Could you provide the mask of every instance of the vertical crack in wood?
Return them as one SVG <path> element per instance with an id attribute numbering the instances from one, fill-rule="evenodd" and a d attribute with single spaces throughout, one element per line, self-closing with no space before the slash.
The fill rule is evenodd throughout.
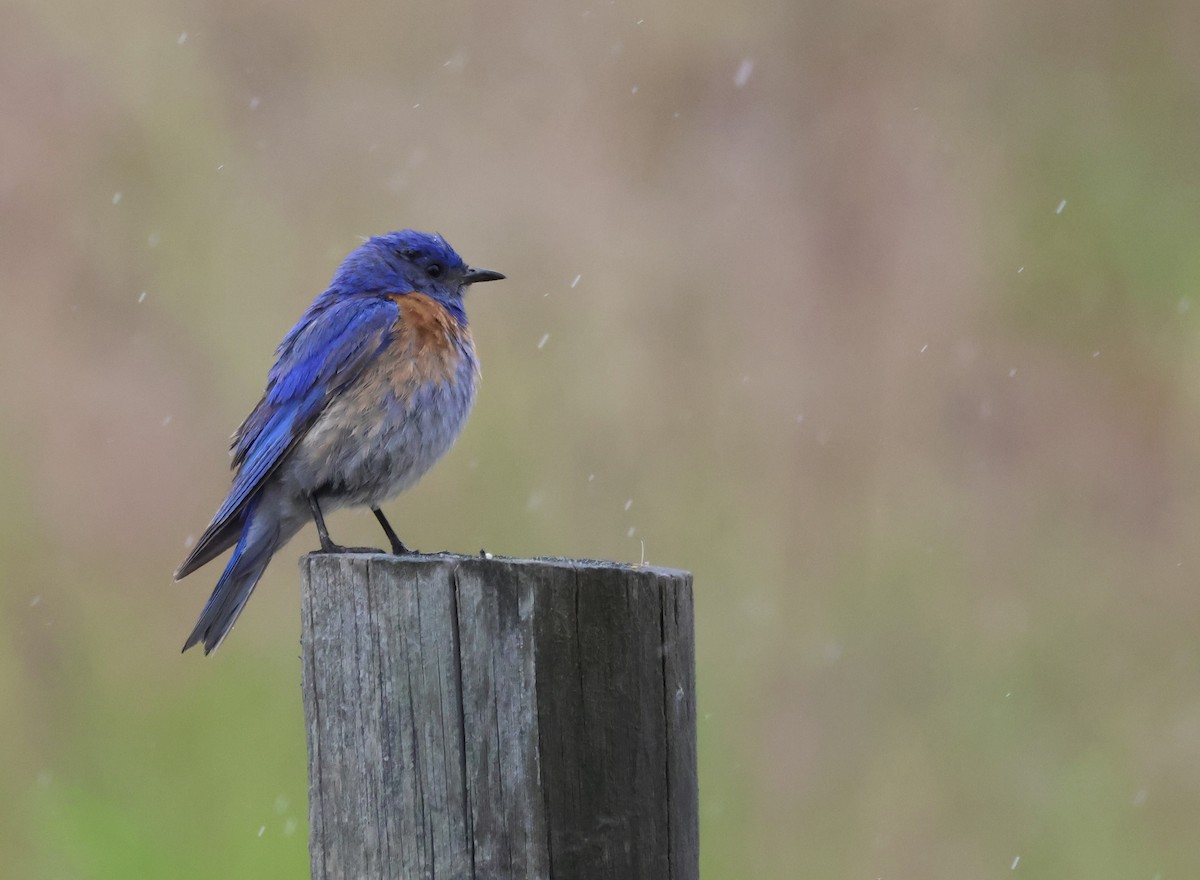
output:
<path id="1" fill-rule="evenodd" d="M 668 673 L 668 652 L 671 648 L 668 642 L 667 611 L 669 594 L 673 594 L 674 579 L 663 583 L 658 591 L 658 597 L 660 613 L 660 646 L 661 672 L 663 684 L 663 726 L 665 757 L 665 822 L 667 841 L 667 864 L 670 878 L 675 876 L 674 842 L 672 836 L 673 805 L 672 800 L 672 727 L 670 713 L 670 706 L 673 696 Z"/>
<path id="2" fill-rule="evenodd" d="M 366 593 L 364 599 L 367 621 L 374 657 L 375 686 L 378 698 L 376 707 L 379 730 L 380 765 L 378 769 L 381 796 L 389 789 L 388 776 L 392 772 L 393 748 L 397 733 L 391 726 L 387 702 L 392 694 L 389 686 L 388 673 L 392 659 L 389 652 L 384 649 L 385 639 L 383 628 L 386 622 L 386 608 L 384 615 L 380 615 L 379 603 L 387 600 L 377 583 L 378 572 L 372 559 L 366 559 L 361 563 L 365 571 Z M 385 870 L 393 864 L 392 836 L 386 814 L 387 805 L 380 810 L 378 832 L 382 851 L 381 870 Z"/>
<path id="3" fill-rule="evenodd" d="M 464 818 L 464 822 L 469 850 L 472 880 L 476 877 L 476 861 L 474 819 L 467 764 L 465 684 L 462 657 L 463 650 L 461 633 L 462 629 L 460 615 L 460 564 L 456 563 L 450 571 L 452 637 L 455 666 L 455 679 L 458 685 L 457 726 Z"/>
<path id="4" fill-rule="evenodd" d="M 357 788 L 361 793 L 371 791 L 368 767 L 370 759 L 366 752 L 367 727 L 362 698 L 364 683 L 362 679 L 363 671 L 360 661 L 373 652 L 370 644 L 364 642 L 358 611 L 357 582 L 352 562 L 338 561 L 339 574 L 343 577 L 349 576 L 352 593 L 349 610 L 353 638 L 351 646 L 341 659 L 349 661 L 348 666 L 352 674 L 350 681 L 354 706 L 353 712 L 355 720 L 353 742 L 358 754 L 351 756 L 355 764 L 354 769 L 358 777 Z M 361 838 L 354 842 L 365 851 L 363 858 L 370 858 L 365 855 L 367 848 L 366 831 L 363 827 Z M 374 821 L 380 822 L 383 805 L 377 803 Z M 343 812 L 341 819 L 344 824 L 348 816 Z"/>
<path id="5" fill-rule="evenodd" d="M 310 772 L 309 776 L 310 818 L 311 837 L 310 844 L 310 866 L 316 880 L 324 879 L 326 862 L 324 850 L 325 835 L 319 832 L 323 825 L 323 809 L 321 743 L 321 714 L 320 709 L 321 689 L 317 678 L 316 663 L 318 630 L 314 610 L 314 584 L 312 558 L 306 557 L 304 567 L 305 578 L 304 602 L 308 620 L 308 643 L 304 651 L 310 684 L 308 690 L 311 715 L 309 725 Z"/>
<path id="6" fill-rule="evenodd" d="M 418 625 L 415 647 L 412 642 L 409 631 L 404 629 L 404 656 L 405 672 L 408 684 L 410 723 L 412 727 L 411 745 L 411 755 L 413 778 L 414 820 L 426 834 L 423 842 L 425 860 L 429 862 L 432 845 L 432 826 L 427 815 L 424 785 L 424 775 L 421 768 L 421 762 L 424 756 L 421 746 L 415 695 L 417 691 L 414 681 L 414 669 L 420 669 L 424 658 L 420 651 L 421 641 L 419 630 L 420 610 L 420 591 L 421 579 L 418 574 L 413 580 L 411 587 Z"/>
<path id="7" fill-rule="evenodd" d="M 501 741 L 500 699 L 497 687 L 497 679 L 495 665 L 495 650 L 489 654 L 490 695 L 493 713 L 494 737 L 493 746 L 496 777 L 500 803 L 505 803 L 504 769 L 502 760 L 503 748 Z M 511 875 L 513 861 L 511 843 L 511 835 L 504 835 L 505 860 L 508 871 Z M 497 639 L 496 646 L 502 646 L 502 641 L 498 638 L 502 629 L 499 617 L 499 609 L 497 604 L 497 625 L 493 637 Z"/>
<path id="8" fill-rule="evenodd" d="M 411 657 L 407 657 L 407 646 L 406 644 L 405 671 L 407 684 L 408 702 L 408 716 L 412 726 L 410 760 L 413 775 L 414 813 L 413 819 L 425 825 L 423 788 L 421 775 L 419 771 L 419 737 L 416 725 L 417 714 L 414 696 L 414 687 Z M 417 810 L 421 811 L 419 816 L 415 814 Z"/>

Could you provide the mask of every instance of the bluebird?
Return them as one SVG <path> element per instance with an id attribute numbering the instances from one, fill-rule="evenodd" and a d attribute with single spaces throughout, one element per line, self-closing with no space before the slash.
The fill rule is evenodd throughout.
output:
<path id="1" fill-rule="evenodd" d="M 322 552 L 379 552 L 364 548 L 343 548 L 331 540 L 323 517 L 337 507 L 369 506 L 397 555 L 410 553 L 385 517 L 380 505 L 414 484 L 451 446 L 465 423 L 475 397 L 480 372 L 462 298 L 472 283 L 504 279 L 500 272 L 469 267 L 440 235 L 405 230 L 372 237 L 346 257 L 327 288 L 312 303 L 279 345 L 262 398 L 232 438 L 233 478 L 229 494 L 174 576 L 178 581 L 233 546 L 233 552 L 183 649 L 202 643 L 206 655 L 218 647 L 235 622 L 273 555 L 311 518 L 315 523 Z"/>

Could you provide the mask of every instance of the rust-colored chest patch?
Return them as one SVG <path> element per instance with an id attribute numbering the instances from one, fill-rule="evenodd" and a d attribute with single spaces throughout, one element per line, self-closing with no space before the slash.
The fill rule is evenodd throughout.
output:
<path id="1" fill-rule="evenodd" d="M 403 384 L 407 381 L 448 383 L 453 384 L 461 374 L 464 360 L 473 360 L 473 343 L 469 329 L 461 324 L 446 308 L 429 296 L 419 293 L 396 294 L 390 298 L 398 305 L 400 312 L 392 332 L 393 382 Z"/>

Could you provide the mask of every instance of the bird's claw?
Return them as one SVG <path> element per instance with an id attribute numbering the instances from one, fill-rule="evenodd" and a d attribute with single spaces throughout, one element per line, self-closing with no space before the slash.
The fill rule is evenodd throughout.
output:
<path id="1" fill-rule="evenodd" d="M 377 554 L 382 555 L 386 553 L 383 549 L 372 547 L 349 547 L 330 543 L 328 546 L 323 546 L 316 552 L 324 554 Z"/>

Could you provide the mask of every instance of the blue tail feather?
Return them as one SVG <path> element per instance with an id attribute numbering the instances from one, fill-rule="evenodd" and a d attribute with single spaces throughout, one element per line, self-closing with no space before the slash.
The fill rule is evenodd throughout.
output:
<path id="1" fill-rule="evenodd" d="M 278 549 L 279 533 L 278 523 L 267 523 L 255 518 L 256 499 L 246 510 L 241 535 L 236 547 L 212 594 L 205 605 L 193 630 L 184 644 L 183 652 L 202 642 L 205 655 L 216 649 L 235 622 L 274 553 Z"/>

